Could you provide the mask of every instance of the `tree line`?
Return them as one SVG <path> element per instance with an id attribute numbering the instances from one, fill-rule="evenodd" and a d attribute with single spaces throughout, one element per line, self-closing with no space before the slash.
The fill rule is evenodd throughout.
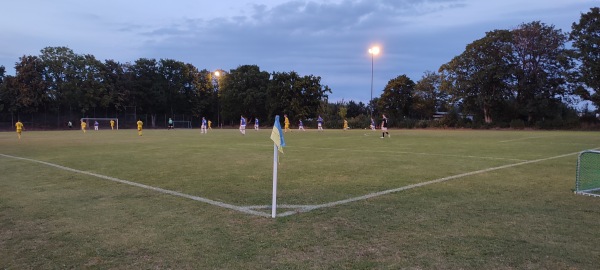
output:
<path id="1" fill-rule="evenodd" d="M 0 112 L 16 115 L 40 112 L 78 117 L 111 117 L 130 108 L 135 108 L 136 113 L 150 116 L 151 126 L 155 126 L 159 115 L 189 115 L 197 119 L 204 117 L 225 125 L 237 124 L 241 115 L 271 122 L 276 114 L 289 114 L 294 122 L 301 119 L 310 121 L 320 115 L 324 117 L 328 127 L 340 127 L 343 119 L 348 119 L 353 128 L 367 128 L 371 119 L 385 113 L 390 117 L 392 126 L 403 127 L 455 126 L 480 127 L 518 127 L 561 128 L 578 126 L 582 118 L 595 123 L 595 110 L 574 107 L 574 96 L 589 101 L 600 109 L 600 13 L 598 7 L 593 7 L 573 24 L 570 34 L 538 21 L 522 24 L 511 30 L 500 29 L 487 32 L 484 37 L 468 44 L 462 53 L 441 66 L 437 72 L 426 71 L 416 83 L 405 74 L 389 80 L 381 95 L 366 104 L 354 101 L 329 103 L 328 96 L 332 91 L 327 85 L 321 85 L 321 77 L 313 75 L 301 75 L 295 72 L 265 72 L 255 65 L 243 65 L 228 71 L 201 70 L 191 64 L 171 59 L 139 59 L 132 63 L 120 63 L 113 60 L 98 61 L 92 54 L 80 55 L 65 47 L 46 47 L 37 56 L 23 55 L 15 65 L 15 76 L 6 75 L 5 67 L 0 66 Z M 433 120 L 437 113 L 440 121 Z"/>
<path id="2" fill-rule="evenodd" d="M 169 59 L 160 60 L 141 58 L 132 63 L 119 63 L 113 60 L 99 61 L 92 55 L 80 55 L 65 47 L 48 47 L 41 50 L 40 56 L 22 56 L 15 66 L 16 76 L 5 76 L 4 66 L 0 71 L 0 111 L 21 114 L 44 112 L 69 114 L 71 118 L 88 117 L 112 117 L 116 113 L 133 106 L 137 114 L 150 114 L 151 125 L 155 126 L 158 115 L 191 115 L 197 118 L 205 117 L 227 125 L 239 121 L 240 115 L 269 119 L 276 113 L 287 113 L 311 118 L 315 115 L 322 100 L 326 99 L 331 90 L 320 83 L 321 78 L 313 75 L 302 76 L 295 72 L 275 72 L 271 74 L 260 70 L 258 66 L 248 65 L 241 66 L 228 72 L 222 70 L 216 71 L 200 70 L 191 64 Z"/>

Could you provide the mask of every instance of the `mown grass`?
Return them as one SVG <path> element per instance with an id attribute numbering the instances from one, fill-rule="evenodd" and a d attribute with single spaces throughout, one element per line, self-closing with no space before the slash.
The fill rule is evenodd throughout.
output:
<path id="1" fill-rule="evenodd" d="M 285 154 L 280 158 L 278 204 L 321 204 L 479 170 L 573 153 L 567 156 L 473 175 L 365 200 L 274 219 L 255 216 L 157 192 L 21 160 L 0 156 L 0 269 L 63 269 L 67 268 L 124 269 L 505 269 L 596 269 L 600 262 L 600 229 L 600 199 L 573 195 L 576 159 L 579 151 L 600 147 L 600 137 L 592 132 L 528 131 L 392 130 L 392 138 L 380 139 L 381 133 L 361 130 L 317 132 L 311 131 L 286 133 Z M 82 133 L 78 131 L 25 132 L 20 142 L 13 132 L 0 133 L 0 153 L 43 161 L 237 205 L 270 205 L 273 148 L 269 138 L 270 130 L 248 131 L 244 137 L 235 130 L 215 130 L 207 135 L 200 135 L 199 130 L 146 130 L 141 138 L 135 130 L 104 131 Z"/>

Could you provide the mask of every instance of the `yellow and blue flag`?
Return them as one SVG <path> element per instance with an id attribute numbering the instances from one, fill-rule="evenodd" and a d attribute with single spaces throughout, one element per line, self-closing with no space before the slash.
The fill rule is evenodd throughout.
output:
<path id="1" fill-rule="evenodd" d="M 285 145 L 285 143 L 279 119 L 279 115 L 276 115 L 275 120 L 275 121 L 271 135 L 270 139 L 271 138 L 277 147 L 280 152 L 283 153 L 283 148 Z"/>

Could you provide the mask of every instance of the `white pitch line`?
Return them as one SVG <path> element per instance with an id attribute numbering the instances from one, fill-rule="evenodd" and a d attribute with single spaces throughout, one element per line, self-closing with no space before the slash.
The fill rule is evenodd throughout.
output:
<path id="1" fill-rule="evenodd" d="M 279 217 L 283 217 L 304 212 L 308 212 L 316 209 L 332 207 L 357 201 L 364 200 L 388 194 L 433 184 L 482 173 L 523 165 L 541 162 L 545 161 L 579 154 L 581 152 L 576 152 L 557 156 L 534 160 L 527 161 L 495 167 L 460 174 L 437 179 L 401 187 L 368 194 L 352 198 L 316 205 L 278 205 L 278 207 L 285 208 L 292 208 L 296 210 L 276 214 Z M 204 198 L 164 189 L 150 186 L 129 181 L 88 172 L 74 169 L 52 163 L 8 155 L 0 154 L 0 156 L 28 161 L 43 164 L 65 170 L 89 175 L 113 181 L 143 188 L 190 199 L 229 209 L 238 211 L 249 214 L 265 217 L 272 217 L 268 214 L 263 212 L 252 210 L 253 209 L 261 209 L 270 208 L 270 206 L 259 205 L 257 206 L 237 206 Z"/>
<path id="2" fill-rule="evenodd" d="M 410 185 L 398 188 L 377 192 L 368 194 L 361 196 L 337 201 L 323 204 L 315 205 L 310 207 L 298 209 L 296 212 L 306 212 L 322 208 L 331 207 L 348 203 L 372 198 L 388 194 L 406 190 L 451 180 L 463 177 L 507 168 L 550 160 L 569 156 L 578 154 L 581 152 L 574 152 L 576 153 L 571 153 L 552 157 L 522 162 L 500 166 L 466 173 L 450 176 L 429 181 Z"/>
<path id="3" fill-rule="evenodd" d="M 234 205 L 212 200 L 206 198 L 190 195 L 175 191 L 160 188 L 138 183 L 107 176 L 85 171 L 75 169 L 51 163 L 42 161 L 19 157 L 2 154 L 0 156 L 4 156 L 4 157 L 22 160 L 38 163 L 73 172 L 92 176 L 124 184 L 138 187 L 163 193 L 186 198 L 229 209 L 249 214 L 265 217 L 271 217 L 269 214 Z"/>
<path id="4" fill-rule="evenodd" d="M 277 207 L 296 209 L 293 211 L 289 211 L 276 215 L 283 217 L 303 212 L 307 212 L 318 209 L 323 208 L 331 207 L 376 197 L 410 189 L 412 189 L 428 185 L 447 181 L 455 179 L 478 174 L 507 168 L 550 160 L 579 154 L 581 152 L 571 153 L 557 156 L 534 160 L 527 161 L 479 170 L 456 175 L 441 178 L 433 180 L 387 190 L 377 192 L 333 202 L 315 205 L 282 205 Z M 249 206 L 254 209 L 261 209 L 270 208 L 270 206 Z"/>
<path id="5" fill-rule="evenodd" d="M 397 151 L 392 151 L 372 150 L 368 150 L 346 149 L 331 148 L 313 147 L 294 147 L 290 146 L 287 148 L 303 148 L 308 149 L 329 150 L 346 151 L 359 152 L 380 153 L 403 154 L 413 154 L 418 155 L 437 156 L 449 157 L 466 158 L 475 158 L 482 159 L 499 160 L 522 161 L 526 161 L 528 160 L 510 158 L 494 157 L 477 156 L 467 155 L 451 155 L 447 154 L 429 153 L 419 152 Z"/>
<path id="6" fill-rule="evenodd" d="M 499 141 L 499 143 L 514 142 L 512 141 L 526 140 L 533 139 L 544 138 L 556 136 L 557 135 L 551 135 L 549 136 L 541 136 L 527 137 L 514 139 Z"/>

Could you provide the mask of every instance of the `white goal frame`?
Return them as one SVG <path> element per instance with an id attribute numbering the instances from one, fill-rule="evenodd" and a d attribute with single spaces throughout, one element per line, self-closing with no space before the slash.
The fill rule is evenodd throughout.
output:
<path id="1" fill-rule="evenodd" d="M 597 197 L 600 197 L 600 180 L 597 178 L 600 178 L 600 163 L 597 162 L 600 160 L 600 151 L 594 150 L 587 150 L 582 152 L 578 155 L 577 164 L 576 179 L 575 190 L 575 194 Z M 582 163 L 582 157 L 592 155 L 598 156 L 598 158 L 592 159 L 593 162 L 586 161 Z M 594 182 L 591 188 L 589 183 L 590 181 Z M 592 181 L 590 179 L 590 174 L 594 176 Z"/>
<path id="2" fill-rule="evenodd" d="M 175 120 L 173 120 L 173 128 L 179 127 L 180 128 L 187 128 L 192 129 L 192 126 L 191 121 Z"/>
<path id="3" fill-rule="evenodd" d="M 119 122 L 118 118 L 81 118 L 80 120 L 81 122 L 85 121 L 87 124 L 88 129 L 92 128 L 92 125 L 90 125 L 90 121 L 94 121 L 98 120 L 103 121 L 107 121 L 114 120 L 115 122 L 115 127 L 118 131 L 119 127 Z"/>

